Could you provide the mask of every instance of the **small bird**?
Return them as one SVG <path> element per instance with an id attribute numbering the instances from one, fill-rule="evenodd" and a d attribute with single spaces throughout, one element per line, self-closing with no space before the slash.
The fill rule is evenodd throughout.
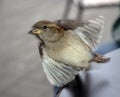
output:
<path id="1" fill-rule="evenodd" d="M 98 63 L 105 62 L 106 62 L 110 59 L 108 58 L 104 58 L 102 55 L 94 53 L 93 52 L 94 49 L 99 42 L 102 36 L 102 32 L 104 25 L 104 18 L 101 16 L 93 20 L 88 20 L 90 21 L 86 24 L 80 25 L 73 20 L 58 20 L 53 22 L 51 21 L 45 21 L 47 20 L 40 21 L 34 24 L 31 31 L 29 33 L 34 35 L 40 40 L 40 44 L 39 49 L 42 61 L 42 65 L 45 73 L 49 81 L 52 85 L 59 86 L 63 86 L 69 82 L 73 80 L 79 71 L 85 69 L 85 70 L 89 69 L 90 63 L 93 62 L 100 62 Z"/>

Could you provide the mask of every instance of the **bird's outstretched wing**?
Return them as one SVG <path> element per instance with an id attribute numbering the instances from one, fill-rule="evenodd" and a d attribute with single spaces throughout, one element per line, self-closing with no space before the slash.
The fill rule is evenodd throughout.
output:
<path id="1" fill-rule="evenodd" d="M 92 49 L 94 49 L 96 46 L 100 41 L 102 37 L 102 32 L 104 31 L 102 31 L 104 27 L 104 17 L 100 16 L 99 17 L 93 20 L 89 20 L 89 22 L 85 24 L 83 24 L 73 20 L 59 20 L 54 22 L 58 25 L 58 26 L 63 28 L 65 30 L 74 30 L 75 33 L 83 40 L 86 45 L 87 45 Z"/>
<path id="2" fill-rule="evenodd" d="M 44 24 L 48 23 L 46 24 L 50 23 L 54 23 L 56 24 L 58 28 L 63 28 L 65 30 L 71 30 L 75 32 L 83 41 L 84 43 L 92 49 L 94 49 L 99 42 L 102 36 L 102 32 L 104 25 L 104 18 L 101 16 L 93 20 L 90 20 L 88 23 L 84 24 L 84 25 L 79 22 L 72 20 L 58 20 L 54 22 L 42 21 L 35 24 L 34 27 L 38 27 L 42 25 L 40 24 L 46 23 Z"/>
<path id="3" fill-rule="evenodd" d="M 99 42 L 100 42 L 102 36 L 103 30 L 102 32 L 104 25 L 104 18 L 101 16 L 99 16 L 99 17 L 93 20 L 89 20 L 89 23 L 84 25 L 83 27 L 78 27 L 74 30 L 77 35 L 83 40 L 86 45 L 87 45 L 92 49 L 94 49 Z"/>

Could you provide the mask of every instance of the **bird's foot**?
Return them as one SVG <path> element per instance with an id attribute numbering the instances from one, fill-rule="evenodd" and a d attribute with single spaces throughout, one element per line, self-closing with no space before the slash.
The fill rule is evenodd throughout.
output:
<path id="1" fill-rule="evenodd" d="M 103 56 L 99 54 L 93 53 L 94 57 L 94 58 L 89 61 L 91 62 L 104 63 L 109 61 L 110 59 L 111 58 L 106 58 Z"/>

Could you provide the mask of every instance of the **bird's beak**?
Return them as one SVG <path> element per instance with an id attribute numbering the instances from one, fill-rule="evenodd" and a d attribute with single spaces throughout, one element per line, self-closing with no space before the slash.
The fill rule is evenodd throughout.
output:
<path id="1" fill-rule="evenodd" d="M 44 31 L 40 29 L 34 29 L 30 31 L 29 30 L 28 34 L 33 34 L 38 35 L 42 33 Z"/>

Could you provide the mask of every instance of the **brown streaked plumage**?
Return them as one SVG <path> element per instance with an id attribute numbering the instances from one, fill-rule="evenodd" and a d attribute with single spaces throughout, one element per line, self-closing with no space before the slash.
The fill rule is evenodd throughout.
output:
<path id="1" fill-rule="evenodd" d="M 59 20 L 54 22 L 46 21 L 41 21 L 36 23 L 33 27 L 33 29 L 29 32 L 32 34 L 36 35 L 42 42 L 39 49 L 42 56 L 42 63 L 44 71 L 45 72 L 47 77 L 51 84 L 59 86 L 62 86 L 74 79 L 75 75 L 81 70 L 84 69 L 88 69 L 91 61 L 98 62 L 105 62 L 109 60 L 108 58 L 104 58 L 101 56 L 95 54 L 95 57 L 92 56 L 92 49 L 94 49 L 99 41 L 101 37 L 102 34 L 101 33 L 103 28 L 104 22 L 104 21 L 103 17 L 99 17 L 98 19 L 92 20 L 87 24 L 81 27 L 75 21 L 71 20 Z"/>

